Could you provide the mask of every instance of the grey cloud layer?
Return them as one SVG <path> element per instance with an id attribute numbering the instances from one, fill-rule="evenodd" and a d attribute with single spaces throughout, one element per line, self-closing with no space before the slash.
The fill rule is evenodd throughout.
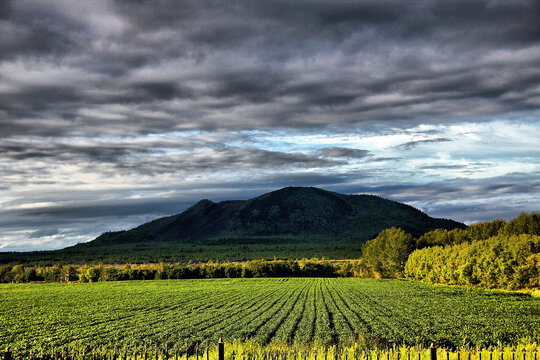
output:
<path id="1" fill-rule="evenodd" d="M 47 139 L 26 141 L 0 140 L 0 170 L 4 173 L 3 184 L 7 186 L 37 185 L 54 184 L 53 179 L 57 178 L 59 166 L 75 166 L 82 172 L 87 174 L 98 173 L 102 178 L 113 177 L 156 176 L 168 174 L 177 175 L 198 174 L 211 174 L 246 171 L 251 169 L 259 171 L 271 171 L 318 168 L 329 168 L 346 164 L 348 159 L 367 156 L 367 151 L 347 148 L 324 148 L 319 151 L 306 153 L 269 150 L 250 146 L 229 145 L 218 141 L 205 140 L 201 137 L 195 138 L 140 140 L 142 139 L 104 140 L 65 140 L 61 142 L 51 142 Z M 242 140 L 242 136 L 238 135 L 237 139 Z"/>
<path id="2" fill-rule="evenodd" d="M 419 140 L 407 142 L 403 144 L 399 145 L 400 148 L 405 150 L 409 150 L 419 145 L 424 144 L 428 144 L 444 142 L 448 142 L 452 141 L 451 139 L 447 138 L 437 138 L 433 139 Z"/>
<path id="3" fill-rule="evenodd" d="M 0 123 L 4 135 L 88 135 L 138 133 L 157 133 L 182 129 L 237 129 L 299 127 L 349 126 L 372 121 L 406 120 L 410 122 L 447 121 L 469 117 L 481 118 L 495 114 L 511 114 L 539 108 L 540 58 L 539 2 L 415 2 L 410 4 L 391 2 L 236 2 L 232 4 L 215 3 L 155 1 L 98 1 L 85 3 L 66 1 L 46 2 L 26 0 L 3 4 L 0 24 L 0 93 Z"/>
<path id="4" fill-rule="evenodd" d="M 368 150 L 339 147 L 332 147 L 328 148 L 325 148 L 320 151 L 324 156 L 338 158 L 363 158 L 369 155 L 369 151 Z"/>

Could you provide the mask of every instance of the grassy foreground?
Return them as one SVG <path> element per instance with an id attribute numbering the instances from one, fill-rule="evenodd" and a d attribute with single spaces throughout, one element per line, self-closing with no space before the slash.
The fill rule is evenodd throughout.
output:
<path id="1" fill-rule="evenodd" d="M 230 342 L 249 339 L 249 343 L 276 346 L 287 344 L 326 346 L 334 344 L 368 343 L 385 347 L 389 344 L 426 345 L 432 342 L 439 346 L 451 346 L 530 343 L 538 342 L 540 323 L 540 299 L 523 294 L 429 285 L 409 281 L 341 278 L 230 279 L 139 281 L 92 283 L 48 284 L 0 284 L 0 345 L 21 352 L 68 345 L 74 347 L 129 347 L 159 344 L 191 346 L 196 343 L 215 343 L 220 336 Z"/>

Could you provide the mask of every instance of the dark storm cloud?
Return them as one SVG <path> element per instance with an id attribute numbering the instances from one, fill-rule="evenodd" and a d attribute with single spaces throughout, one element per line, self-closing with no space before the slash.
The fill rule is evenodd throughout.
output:
<path id="1" fill-rule="evenodd" d="M 394 161 L 398 161 L 403 159 L 399 157 L 374 157 L 376 158 L 371 158 L 367 160 L 370 162 L 377 162 Z"/>
<path id="2" fill-rule="evenodd" d="M 369 151 L 367 150 L 349 148 L 339 147 L 333 147 L 329 148 L 325 148 L 320 150 L 321 154 L 326 157 L 337 158 L 364 158 L 369 155 Z"/>
<path id="3" fill-rule="evenodd" d="M 0 158 L 12 160 L 24 160 L 44 158 L 51 158 L 62 161 L 70 160 L 79 161 L 117 162 L 122 156 L 148 153 L 152 150 L 143 146 L 118 145 L 114 146 L 78 145 L 68 144 L 54 144 L 4 143 L 0 143 Z"/>
<path id="4" fill-rule="evenodd" d="M 189 98 L 193 96 L 192 92 L 188 89 L 183 88 L 177 84 L 173 82 L 159 81 L 153 82 L 146 82 L 136 83 L 132 85 L 135 90 L 133 95 L 140 92 L 140 100 L 144 100 L 146 98 L 161 100 L 168 100 L 174 98 Z"/>
<path id="5" fill-rule="evenodd" d="M 471 3 L 417 2 L 408 4 L 392 2 L 237 2 L 233 4 L 184 2 L 180 10 L 174 2 L 97 1 L 91 4 L 28 1 L 3 5 L 0 9 L 2 20 L 0 77 L 5 85 L 0 102 L 0 124 L 4 134 L 62 134 L 152 133 L 187 128 L 228 128 L 241 129 L 287 127 L 324 127 L 329 124 L 346 127 L 370 121 L 403 119 L 412 122 L 433 122 L 519 112 L 539 109 L 534 89 L 540 80 L 540 53 L 537 44 L 540 38 L 538 2 L 497 3 L 476 1 Z M 115 104 L 137 105 L 112 127 L 104 127 L 105 121 L 82 110 L 93 110 L 107 116 Z M 137 113 L 137 108 L 160 109 L 164 115 L 153 122 Z M 33 71 L 36 75 L 27 79 L 24 74 Z M 52 76 L 49 70 L 61 69 Z"/>
<path id="6" fill-rule="evenodd" d="M 428 166 L 423 166 L 419 168 L 424 169 L 435 170 L 442 169 L 464 169 L 468 167 L 468 165 L 430 165 Z"/>
<path id="7" fill-rule="evenodd" d="M 445 142 L 451 142 L 452 140 L 453 139 L 445 138 L 436 138 L 434 139 L 418 140 L 407 142 L 398 146 L 400 148 L 406 150 L 410 150 L 417 146 L 424 144 L 429 144 Z"/>
<path id="8" fill-rule="evenodd" d="M 56 228 L 45 228 L 32 232 L 29 236 L 29 238 L 39 238 L 47 236 L 50 236 L 58 234 L 59 230 Z"/>
<path id="9" fill-rule="evenodd" d="M 25 2 L 13 2 L 2 0 L 1 3 L 6 5 L 0 6 L 0 15 L 5 14 L 4 18 L 5 22 L 0 25 L 4 31 L 0 37 L 2 41 L 1 45 L 4 50 L 0 55 L 0 60 L 15 60 L 22 57 L 26 57 L 31 60 L 38 56 L 61 56 L 71 53 L 79 48 L 79 43 L 88 41 L 89 34 L 85 33 L 84 27 L 78 22 L 56 11 L 54 6 L 49 6 L 44 2 Z M 4 7 L 8 13 L 2 11 Z M 52 1 L 49 5 L 55 5 Z"/>
<path id="10" fill-rule="evenodd" d="M 118 163 L 114 171 L 118 170 L 123 173 L 129 173 L 147 175 L 155 175 L 178 172 L 183 173 L 212 173 L 230 171 L 251 169 L 275 171 L 282 169 L 291 169 L 318 167 L 331 167 L 344 164 L 344 161 L 329 160 L 310 155 L 299 153 L 289 153 L 256 149 L 224 148 L 217 151 L 212 151 L 208 153 L 196 151 L 191 152 L 189 156 L 183 155 L 165 157 L 163 158 L 131 159 Z"/>
<path id="11" fill-rule="evenodd" d="M 9 18 L 10 11 L 11 5 L 11 0 L 2 0 L 4 1 L 0 1 L 0 20 L 5 20 Z"/>
<path id="12" fill-rule="evenodd" d="M 132 163 L 126 163 L 118 165 L 121 169 L 132 170 L 136 173 L 151 175 L 155 175 L 178 171 L 187 173 L 206 172 L 210 173 L 215 172 L 251 169 L 275 171 L 281 169 L 296 169 L 316 167 L 331 167 L 344 164 L 344 162 L 332 160 L 322 159 L 316 156 L 307 155 L 300 153 L 288 153 L 255 149 L 226 148 L 219 151 L 208 154 L 199 155 L 193 153 L 187 158 L 183 156 L 173 157 L 160 160 L 154 160 L 150 159 L 146 162 L 142 162 L 138 160 Z"/>
<path id="13" fill-rule="evenodd" d="M 215 87 L 210 94 L 217 98 L 223 98 L 234 97 L 251 102 L 260 102 L 273 101 L 276 96 L 278 96 L 280 87 L 286 82 L 284 74 L 278 73 L 263 69 L 256 70 L 243 70 L 228 72 L 221 74 L 216 74 Z"/>
<path id="14" fill-rule="evenodd" d="M 36 220 L 30 220 L 30 224 L 40 224 L 45 225 L 61 218 L 68 218 L 74 221 L 82 219 L 87 219 L 111 216 L 112 217 L 149 214 L 171 214 L 186 207 L 186 203 L 181 201 L 177 198 L 169 199 L 153 199 L 131 200 L 105 200 L 98 203 L 86 202 L 82 201 L 76 205 L 46 206 L 36 209 L 26 209 L 9 212 L 13 215 L 36 217 Z M 17 225 L 9 223 L 3 219 L 3 225 Z"/>

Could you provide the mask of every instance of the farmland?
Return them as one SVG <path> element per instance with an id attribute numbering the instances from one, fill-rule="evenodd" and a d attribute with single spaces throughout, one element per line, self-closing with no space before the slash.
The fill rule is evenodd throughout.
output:
<path id="1" fill-rule="evenodd" d="M 114 346 L 152 344 L 181 344 L 214 341 L 221 337 L 228 341 L 249 339 L 258 344 L 307 343 L 325 345 L 351 342 L 360 339 L 383 343 L 427 344 L 433 342 L 441 346 L 450 346 L 505 343 L 510 344 L 526 339 L 537 342 L 540 325 L 540 299 L 521 294 L 428 285 L 411 281 L 338 278 L 334 279 L 230 279 L 137 281 L 78 284 L 0 284 L 0 346 L 11 346 L 15 352 L 45 347 L 80 346 Z"/>

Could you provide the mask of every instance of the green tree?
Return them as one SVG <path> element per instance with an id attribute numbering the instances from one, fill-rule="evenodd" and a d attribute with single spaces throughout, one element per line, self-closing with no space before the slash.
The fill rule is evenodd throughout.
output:
<path id="1" fill-rule="evenodd" d="M 512 220 L 501 230 L 504 235 L 517 235 L 521 234 L 540 235 L 540 213 L 531 213 L 529 214 L 525 213 L 521 213 L 518 217 Z"/>
<path id="2" fill-rule="evenodd" d="M 23 282 L 27 282 L 38 281 L 39 279 L 35 268 L 27 268 L 29 269 L 25 269 L 22 280 Z"/>
<path id="3" fill-rule="evenodd" d="M 78 280 L 78 277 L 76 269 L 72 266 L 70 265 L 66 265 L 62 267 L 61 274 L 62 281 L 69 282 Z"/>
<path id="4" fill-rule="evenodd" d="M 156 274 L 155 278 L 158 279 L 167 279 L 168 270 L 168 266 L 163 263 L 165 262 L 162 261 L 157 265 L 156 270 Z"/>
<path id="5" fill-rule="evenodd" d="M 11 282 L 12 280 L 11 275 L 10 277 L 11 267 L 10 265 L 3 265 L 1 266 L 0 267 L 0 282 Z"/>
<path id="6" fill-rule="evenodd" d="M 59 282 L 63 281 L 62 276 L 62 269 L 60 265 L 56 264 L 52 266 L 44 269 L 43 273 L 44 281 L 49 282 Z"/>
<path id="7" fill-rule="evenodd" d="M 99 279 L 101 274 L 100 273 L 100 269 L 96 267 L 91 267 L 89 268 L 88 268 L 85 275 L 86 279 L 90 282 L 97 282 Z"/>
<path id="8" fill-rule="evenodd" d="M 392 228 L 384 230 L 374 239 L 367 242 L 362 249 L 362 257 L 365 263 L 372 271 L 374 276 L 379 277 L 391 278 L 396 277 L 400 278 L 403 277 L 403 271 L 409 255 L 414 249 L 414 240 L 412 235 L 399 228 L 392 227 Z"/>

